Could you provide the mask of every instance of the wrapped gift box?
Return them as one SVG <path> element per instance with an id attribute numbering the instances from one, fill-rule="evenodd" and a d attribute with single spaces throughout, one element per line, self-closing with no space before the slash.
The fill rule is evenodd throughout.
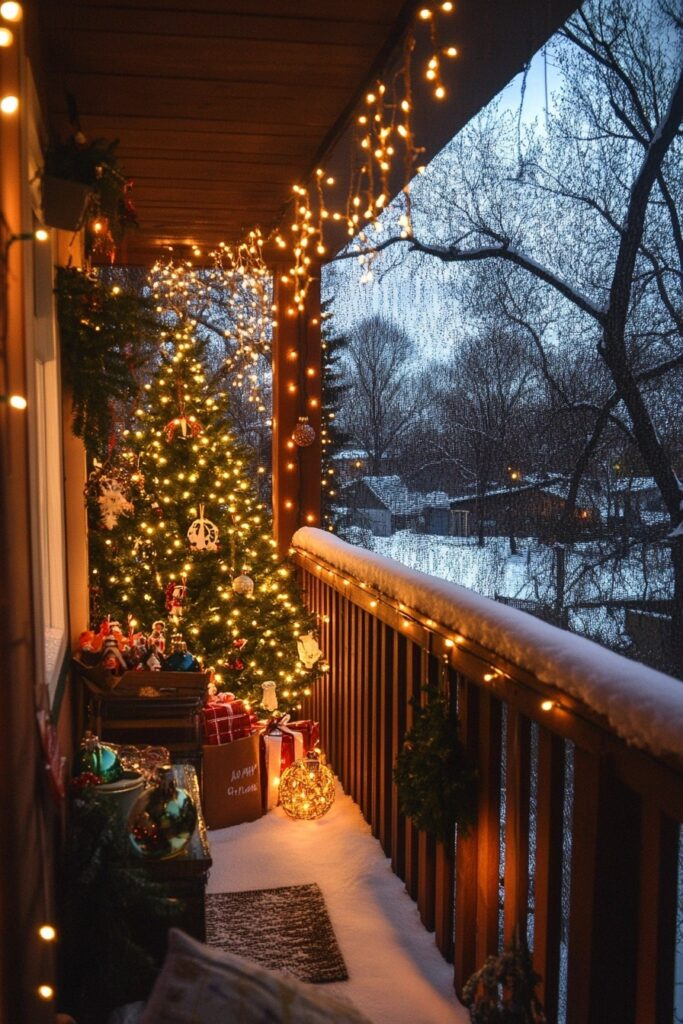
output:
<path id="1" fill-rule="evenodd" d="M 229 743 L 248 736 L 252 733 L 256 719 L 254 715 L 246 709 L 243 701 L 238 699 L 222 700 L 218 697 L 210 699 L 203 709 L 203 730 L 206 744 L 215 745 Z"/>
<path id="2" fill-rule="evenodd" d="M 296 721 L 287 723 L 289 729 L 298 731 L 302 734 L 303 742 L 303 757 L 318 746 L 320 740 L 319 723 L 312 720 L 298 720 Z"/>
<path id="3" fill-rule="evenodd" d="M 264 810 L 269 810 L 277 805 L 279 781 L 282 773 L 290 764 L 304 756 L 304 733 L 295 728 L 296 722 L 290 725 L 288 714 L 278 719 L 273 719 L 261 727 L 261 780 L 263 804 Z"/>

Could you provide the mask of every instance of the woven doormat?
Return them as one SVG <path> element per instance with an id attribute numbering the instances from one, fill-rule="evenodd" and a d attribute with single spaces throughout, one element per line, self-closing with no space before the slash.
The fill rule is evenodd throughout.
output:
<path id="1" fill-rule="evenodd" d="M 348 973 L 329 918 L 322 893 L 317 883 L 299 886 L 207 895 L 206 900 L 206 927 L 208 944 L 256 961 L 267 968 L 285 971 L 306 982 L 323 983 L 347 980 Z"/>

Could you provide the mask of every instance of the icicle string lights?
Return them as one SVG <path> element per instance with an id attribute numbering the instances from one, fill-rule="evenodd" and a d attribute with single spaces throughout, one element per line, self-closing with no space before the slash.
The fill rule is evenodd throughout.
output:
<path id="1" fill-rule="evenodd" d="M 305 310 L 315 260 L 327 254 L 325 231 L 329 221 L 345 222 L 349 238 L 358 235 L 362 244 L 371 244 L 372 238 L 364 229 L 379 231 L 379 219 L 391 199 L 390 185 L 395 167 L 400 167 L 404 199 L 399 224 L 403 238 L 412 235 L 410 196 L 410 181 L 421 169 L 417 163 L 424 150 L 416 144 L 413 123 L 412 67 L 416 36 L 412 30 L 406 37 L 401 65 L 387 84 L 379 79 L 365 97 L 357 119 L 345 209 L 334 209 L 327 200 L 325 189 L 335 186 L 335 179 L 319 166 L 308 184 L 292 184 L 291 223 L 264 238 L 259 229 L 252 230 L 243 242 L 236 246 L 221 245 L 211 256 L 214 262 L 213 271 L 199 271 L 190 263 L 157 263 L 152 272 L 155 293 L 167 301 L 185 296 L 201 273 L 213 274 L 216 288 L 241 276 L 245 291 L 254 299 L 244 304 L 246 311 L 241 318 L 237 311 L 232 325 L 233 365 L 244 364 L 244 357 L 258 360 L 259 342 L 268 333 L 263 329 L 270 315 L 270 280 L 261 254 L 266 241 L 272 241 L 280 250 L 290 250 L 293 257 L 290 269 L 281 276 L 282 283 L 292 288 L 292 300 L 285 312 L 292 317 Z M 449 0 L 420 7 L 415 20 L 428 28 L 430 47 L 424 74 L 437 101 L 447 97 L 441 74 L 442 59 L 458 56 L 455 45 L 441 46 L 438 37 L 438 19 L 453 12 L 454 4 Z M 253 401 L 259 402 L 255 380 L 243 369 L 238 386 L 254 387 Z M 371 257 L 364 257 L 368 262 L 362 281 L 372 280 Z M 194 256 L 202 255 L 196 246 Z"/>
<path id="2" fill-rule="evenodd" d="M 395 167 L 399 167 L 403 183 L 403 209 L 398 219 L 402 237 L 412 235 L 410 181 L 421 169 L 418 162 L 425 149 L 416 145 L 413 121 L 412 69 L 415 35 L 412 31 L 406 37 L 401 65 L 388 84 L 379 80 L 365 96 L 361 111 L 356 118 L 356 127 L 345 207 L 341 210 L 331 208 L 324 193 L 325 186 L 334 186 L 334 179 L 318 167 L 310 185 L 294 184 L 292 204 L 294 215 L 288 231 L 279 231 L 273 237 L 279 249 L 291 248 L 293 259 L 291 267 L 280 279 L 292 289 L 292 301 L 285 312 L 292 317 L 304 311 L 315 259 L 326 254 L 325 228 L 330 221 L 344 221 L 350 239 L 357 235 L 362 245 L 371 245 L 372 237 L 368 232 L 380 230 L 379 219 L 391 199 L 390 185 Z M 416 22 L 426 26 L 429 36 L 429 57 L 423 70 L 425 80 L 429 82 L 435 100 L 442 100 L 448 95 L 442 76 L 442 62 L 457 57 L 458 49 L 454 45 L 442 46 L 439 41 L 439 19 L 452 13 L 455 4 L 449 0 L 425 5 L 417 11 Z M 365 269 L 360 281 L 366 283 L 372 280 L 372 256 L 361 256 Z"/>

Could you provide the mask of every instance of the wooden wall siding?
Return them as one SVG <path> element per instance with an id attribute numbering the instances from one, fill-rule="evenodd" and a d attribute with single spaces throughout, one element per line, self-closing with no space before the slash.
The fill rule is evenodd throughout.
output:
<path id="1" fill-rule="evenodd" d="M 542 711 L 542 700 L 557 698 L 557 692 L 469 641 L 455 643 L 450 632 L 421 613 L 393 603 L 300 550 L 295 555 L 310 608 L 319 615 L 322 641 L 331 671 L 315 685 L 305 713 L 321 720 L 323 745 L 346 791 L 354 796 L 418 908 L 444 957 L 454 962 L 454 986 L 458 996 L 471 973 L 499 948 L 499 921 L 502 917 L 505 942 L 533 916 L 533 957 L 549 1022 L 558 1020 L 561 944 L 569 943 L 564 1001 L 567 1024 L 652 1024 L 672 1020 L 679 830 L 683 817 L 683 774 L 678 767 L 624 744 L 597 715 L 563 695 L 563 706 Z M 422 833 L 400 812 L 391 773 L 406 730 L 412 721 L 411 696 L 423 700 L 422 685 L 433 681 L 457 703 L 462 737 L 478 767 L 478 818 L 475 826 L 448 848 Z M 571 842 L 568 921 L 563 921 L 562 892 L 563 862 L 568 858 L 567 829 Z M 530 873 L 530 821 L 535 823 L 533 865 Z M 566 794 L 573 813 L 565 823 Z M 504 841 L 505 863 L 501 873 L 501 837 Z M 568 765 L 568 748 L 573 751 L 573 770 Z"/>

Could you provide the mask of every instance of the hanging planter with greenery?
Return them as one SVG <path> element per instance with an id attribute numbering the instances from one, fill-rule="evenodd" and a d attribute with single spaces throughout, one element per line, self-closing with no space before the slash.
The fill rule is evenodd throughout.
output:
<path id="1" fill-rule="evenodd" d="M 459 737 L 459 725 L 457 715 L 447 698 L 434 687 L 423 687 L 428 701 L 423 707 L 415 697 L 411 701 L 414 711 L 414 724 L 406 734 L 403 747 L 397 758 L 394 774 L 401 811 L 410 817 L 418 828 L 430 833 L 447 844 L 452 843 L 455 825 L 465 833 L 476 817 L 477 774 Z"/>
<path id="2" fill-rule="evenodd" d="M 108 141 L 102 138 L 88 140 L 80 128 L 64 139 L 53 136 L 46 152 L 42 175 L 43 215 L 47 225 L 69 230 L 85 227 L 86 253 L 111 258 L 127 229 L 138 226 L 138 218 L 131 196 L 133 184 L 120 166 L 117 155 L 118 140 Z"/>
<path id="3" fill-rule="evenodd" d="M 124 290 L 120 286 L 106 287 L 97 273 L 89 274 L 79 269 L 59 267 L 56 280 L 57 308 L 60 331 L 63 379 L 71 395 L 73 416 L 72 427 L 74 434 L 83 439 L 88 455 L 104 460 L 113 442 L 117 405 L 125 417 L 139 393 L 138 372 L 156 350 L 159 328 L 150 300 L 138 294 Z"/>

